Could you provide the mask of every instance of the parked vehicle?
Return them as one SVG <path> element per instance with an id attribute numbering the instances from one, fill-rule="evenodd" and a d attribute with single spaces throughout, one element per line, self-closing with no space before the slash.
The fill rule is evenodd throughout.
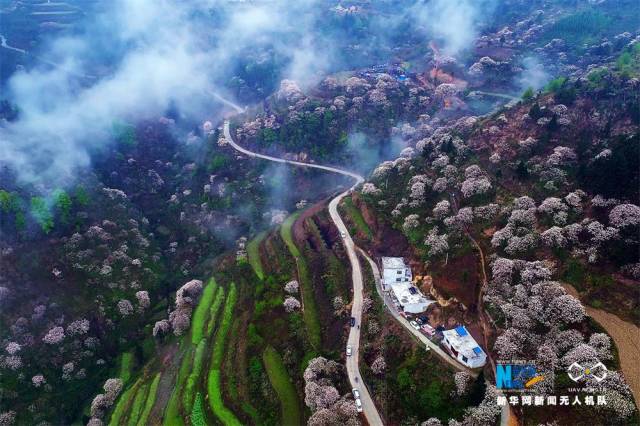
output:
<path id="1" fill-rule="evenodd" d="M 415 321 L 418 325 L 423 325 L 424 322 L 419 318 L 416 318 Z"/>
<path id="2" fill-rule="evenodd" d="M 429 325 L 427 324 L 425 324 L 421 327 L 424 333 L 430 336 L 433 336 L 435 333 L 435 329 Z"/>
<path id="3" fill-rule="evenodd" d="M 354 399 L 358 399 L 360 398 L 360 394 L 358 389 L 357 388 L 353 388 L 352 391 L 354 398 Z"/>
<path id="4" fill-rule="evenodd" d="M 347 345 L 346 350 L 346 354 L 347 356 L 351 356 L 352 354 L 352 349 L 351 345 Z"/>
<path id="5" fill-rule="evenodd" d="M 346 234 L 345 232 L 341 232 L 340 234 L 343 239 L 346 238 Z"/>
<path id="6" fill-rule="evenodd" d="M 420 326 L 414 321 L 410 321 L 410 324 L 414 329 L 419 330 L 420 330 Z"/>
<path id="7" fill-rule="evenodd" d="M 356 321 L 355 317 L 351 317 L 350 319 L 350 323 L 351 327 L 354 327 L 356 322 Z"/>
<path id="8" fill-rule="evenodd" d="M 363 412 L 363 409 L 362 404 L 360 398 L 356 398 L 355 400 L 356 408 L 357 412 Z"/>
<path id="9" fill-rule="evenodd" d="M 429 321 L 427 316 L 425 315 L 423 315 L 419 317 L 425 324 L 429 322 L 427 321 Z"/>

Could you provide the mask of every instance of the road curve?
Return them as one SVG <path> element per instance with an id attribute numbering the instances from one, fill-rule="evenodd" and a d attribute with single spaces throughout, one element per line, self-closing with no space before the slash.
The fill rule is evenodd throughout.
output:
<path id="1" fill-rule="evenodd" d="M 363 294 L 363 279 L 360 264 L 357 257 L 356 247 L 343 221 L 338 212 L 338 206 L 341 200 L 346 196 L 358 185 L 365 181 L 361 175 L 334 167 L 283 159 L 253 152 L 242 147 L 235 142 L 231 134 L 229 121 L 224 121 L 224 136 L 227 142 L 236 150 L 250 157 L 264 159 L 270 161 L 304 167 L 314 168 L 336 173 L 353 178 L 355 182 L 351 188 L 341 193 L 331 200 L 329 204 L 329 210 L 330 216 L 341 235 L 346 235 L 343 239 L 351 266 L 354 297 L 351 314 L 356 320 L 356 327 L 351 327 L 347 342 L 352 348 L 352 355 L 346 359 L 346 366 L 348 375 L 352 388 L 358 388 L 363 408 L 363 412 L 370 426 L 379 426 L 383 425 L 382 419 L 368 390 L 362 379 L 359 369 L 360 327 L 362 316 Z M 244 111 L 239 107 L 233 106 L 239 112 Z"/>

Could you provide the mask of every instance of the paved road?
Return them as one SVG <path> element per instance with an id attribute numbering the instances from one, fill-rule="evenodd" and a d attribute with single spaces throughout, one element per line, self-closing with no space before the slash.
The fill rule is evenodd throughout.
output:
<path id="1" fill-rule="evenodd" d="M 81 78 L 96 79 L 96 76 L 89 75 L 76 72 L 70 68 L 64 66 L 48 60 L 40 56 L 33 54 L 26 50 L 14 47 L 9 45 L 7 41 L 6 37 L 0 34 L 0 47 L 5 49 L 14 51 L 24 55 L 32 56 L 34 58 L 51 66 L 59 69 L 69 74 L 71 74 Z"/>
<path id="2" fill-rule="evenodd" d="M 319 169 L 344 175 L 352 178 L 356 181 L 351 188 L 341 193 L 330 201 L 329 206 L 330 217 L 338 229 L 340 235 L 346 235 L 343 239 L 351 266 L 354 297 L 351 314 L 356 320 L 356 326 L 350 328 L 347 344 L 352 346 L 352 355 L 346 359 L 347 372 L 352 387 L 359 389 L 364 414 L 370 426 L 382 426 L 383 422 L 359 371 L 360 326 L 362 317 L 363 293 L 363 279 L 360 264 L 357 257 L 356 247 L 343 221 L 338 212 L 338 206 L 341 200 L 353 189 L 364 181 L 363 177 L 357 174 L 334 167 L 289 160 L 252 152 L 242 147 L 235 142 L 231 134 L 229 121 L 224 121 L 224 135 L 227 142 L 236 150 L 250 157 L 263 159 L 275 162 Z M 226 105 L 230 105 L 239 112 L 243 112 L 242 108 L 235 106 L 227 101 Z"/>

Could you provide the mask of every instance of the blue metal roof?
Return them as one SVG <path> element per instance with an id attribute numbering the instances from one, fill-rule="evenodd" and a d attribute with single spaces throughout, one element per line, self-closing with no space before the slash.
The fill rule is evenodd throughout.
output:
<path id="1" fill-rule="evenodd" d="M 481 348 L 479 347 L 475 347 L 474 349 L 473 347 L 473 352 L 477 354 L 477 355 L 481 355 L 483 352 Z"/>
<path id="2" fill-rule="evenodd" d="M 468 334 L 464 326 L 459 326 L 455 328 L 456 331 L 459 336 L 463 337 L 467 335 L 469 335 Z"/>

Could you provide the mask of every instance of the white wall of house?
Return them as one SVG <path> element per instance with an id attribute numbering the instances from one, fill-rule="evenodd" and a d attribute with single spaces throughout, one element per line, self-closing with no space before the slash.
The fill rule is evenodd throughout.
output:
<path id="1" fill-rule="evenodd" d="M 444 344 L 447 348 L 458 361 L 464 365 L 470 368 L 479 368 L 485 365 L 486 361 L 486 355 L 484 352 L 480 355 L 470 356 L 471 355 L 466 356 L 457 348 L 452 345 L 445 335 L 443 341 Z"/>

